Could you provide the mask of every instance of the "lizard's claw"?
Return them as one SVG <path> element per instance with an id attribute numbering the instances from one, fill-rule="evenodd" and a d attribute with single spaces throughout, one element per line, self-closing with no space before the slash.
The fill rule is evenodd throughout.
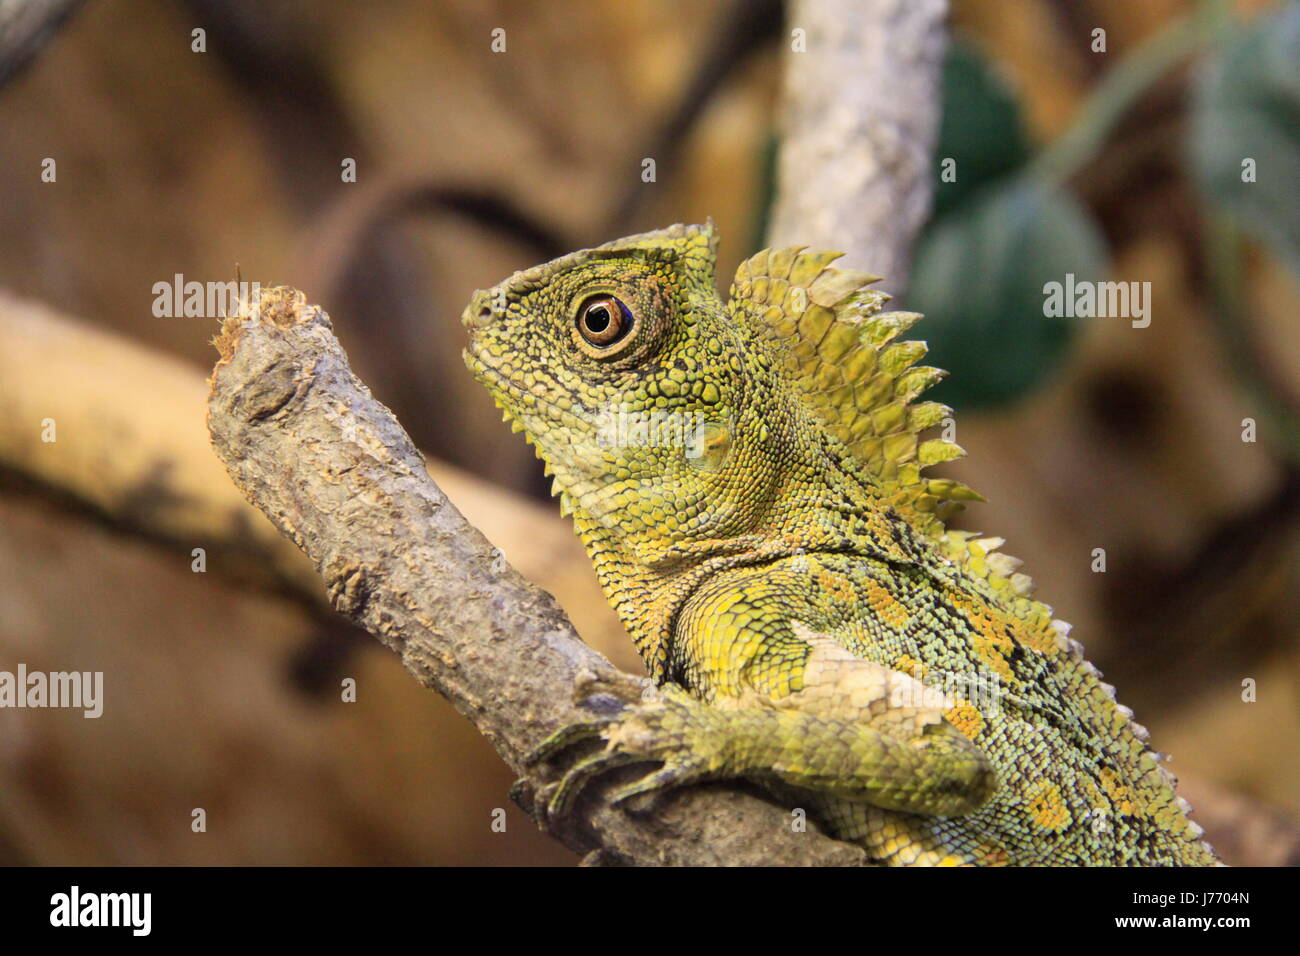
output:
<path id="1" fill-rule="evenodd" d="M 703 768 L 703 762 L 691 758 L 666 762 L 661 769 L 648 775 L 637 782 L 618 789 L 610 797 L 611 804 L 618 805 L 643 794 L 659 792 L 678 787 L 703 778 L 708 773 Z"/>
<path id="2" fill-rule="evenodd" d="M 567 815 L 572 809 L 580 795 L 595 778 L 604 772 L 644 760 L 637 756 L 606 749 L 579 762 L 567 772 L 551 794 L 547 806 L 547 817 L 557 819 Z"/>

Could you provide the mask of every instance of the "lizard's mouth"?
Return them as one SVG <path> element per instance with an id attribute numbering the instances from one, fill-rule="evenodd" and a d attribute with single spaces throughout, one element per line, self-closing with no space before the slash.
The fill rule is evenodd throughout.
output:
<path id="1" fill-rule="evenodd" d="M 526 394 L 526 390 L 491 362 L 491 353 L 481 348 L 477 340 L 472 339 L 470 345 L 463 349 L 462 356 L 468 369 L 477 381 L 484 386 L 507 414 L 513 415 L 521 404 L 522 396 Z"/>
<path id="2" fill-rule="evenodd" d="M 534 424 L 538 418 L 544 418 L 550 423 L 570 429 L 582 429 L 587 425 L 588 414 L 575 414 L 575 410 L 584 411 L 575 406 L 565 410 L 552 400 L 550 389 L 537 381 L 530 387 L 514 379 L 493 362 L 494 354 L 479 347 L 475 340 L 462 353 L 467 366 L 476 379 L 489 391 L 508 419 L 517 420 L 531 437 L 535 432 Z"/>
<path id="3" fill-rule="evenodd" d="M 550 392 L 537 383 L 529 387 L 515 381 L 492 362 L 495 353 L 485 351 L 474 341 L 461 353 L 472 374 L 489 392 L 513 430 L 520 431 L 548 464 L 547 473 L 555 478 L 552 494 L 565 490 L 573 501 L 582 500 L 596 508 L 609 474 L 600 454 L 580 454 L 563 457 L 560 464 L 543 451 L 546 435 L 553 442 L 560 439 L 571 448 L 583 448 L 588 439 L 596 441 L 592 434 L 593 413 L 575 406 L 566 409 L 552 401 Z"/>
<path id="4" fill-rule="evenodd" d="M 494 369 L 490 368 L 484 360 L 482 351 L 479 349 L 477 340 L 472 337 L 470 343 L 462 351 L 462 357 L 467 367 L 478 381 L 486 385 L 491 385 L 491 378 L 504 378 Z"/>

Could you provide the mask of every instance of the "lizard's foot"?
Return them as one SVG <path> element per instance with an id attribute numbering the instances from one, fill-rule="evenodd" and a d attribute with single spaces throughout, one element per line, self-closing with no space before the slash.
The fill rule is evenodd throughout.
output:
<path id="1" fill-rule="evenodd" d="M 587 787 L 599 776 L 614 769 L 640 763 L 661 763 L 660 769 L 635 782 L 614 791 L 608 799 L 618 805 L 642 794 L 665 790 L 721 774 L 725 765 L 726 734 L 711 735 L 710 708 L 674 685 L 665 685 L 648 701 L 627 707 L 620 717 L 574 724 L 553 735 L 529 755 L 529 762 L 549 760 L 578 741 L 604 738 L 606 747 L 574 764 L 554 787 L 545 801 L 545 817 L 556 820 L 568 814 Z"/>

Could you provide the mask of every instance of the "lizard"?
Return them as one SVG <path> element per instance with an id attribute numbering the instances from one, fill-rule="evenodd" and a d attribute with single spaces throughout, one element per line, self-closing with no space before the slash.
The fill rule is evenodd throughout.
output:
<path id="1" fill-rule="evenodd" d="M 615 803 L 710 779 L 745 779 L 814 815 L 834 836 L 861 846 L 877 865 L 1216 865 L 1217 859 L 1149 738 L 1049 607 L 1032 596 L 1033 584 L 995 538 L 946 527 L 947 518 L 981 495 L 951 478 L 929 477 L 925 469 L 965 454 L 954 441 L 922 435 L 953 419 L 948 406 L 916 398 L 946 373 L 922 364 L 926 343 L 899 338 L 921 315 L 887 310 L 875 275 L 832 266 L 841 254 L 794 248 L 763 250 L 740 264 L 725 303 L 715 287 L 717 233 L 711 221 L 633 235 L 516 273 L 495 287 L 475 292 L 461 317 L 470 339 L 463 358 L 512 426 L 533 446 L 656 688 L 643 701 L 556 733 L 531 758 L 551 762 L 578 740 L 599 743 L 547 790 L 540 816 L 568 814 L 591 782 L 613 767 L 646 763 L 646 772 L 611 794 Z"/>

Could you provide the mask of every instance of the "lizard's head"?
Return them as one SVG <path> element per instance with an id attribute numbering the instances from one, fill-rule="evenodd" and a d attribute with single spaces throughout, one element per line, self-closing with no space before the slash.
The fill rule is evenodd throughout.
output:
<path id="1" fill-rule="evenodd" d="M 752 530 L 774 496 L 779 468 L 776 434 L 789 417 L 763 369 L 772 359 L 737 327 L 717 292 L 714 277 L 716 234 L 711 226 L 677 226 L 581 251 L 518 273 L 495 288 L 476 292 L 462 318 L 473 338 L 464 355 L 468 366 L 547 464 L 565 508 L 604 527 L 640 561 L 669 559 L 676 548 L 693 540 L 727 538 Z"/>

